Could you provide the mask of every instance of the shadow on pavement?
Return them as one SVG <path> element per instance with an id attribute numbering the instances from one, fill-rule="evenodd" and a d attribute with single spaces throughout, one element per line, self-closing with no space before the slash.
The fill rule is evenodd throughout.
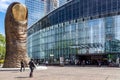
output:
<path id="1" fill-rule="evenodd" d="M 17 78 L 28 78 L 30 77 L 25 77 L 22 76 L 18 77 L 14 77 Z"/>

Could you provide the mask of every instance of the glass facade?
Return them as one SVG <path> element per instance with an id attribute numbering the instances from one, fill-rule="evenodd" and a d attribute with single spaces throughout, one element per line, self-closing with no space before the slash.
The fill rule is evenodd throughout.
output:
<path id="1" fill-rule="evenodd" d="M 37 21 L 44 16 L 44 0 L 25 0 L 25 5 L 27 6 L 28 10 L 28 27 L 29 27 L 35 23 Z"/>
<path id="2" fill-rule="evenodd" d="M 118 57 L 120 52 L 120 31 L 119 33 L 120 27 L 120 14 L 119 16 L 120 1 L 118 0 L 92 0 L 74 0 L 70 2 L 69 2 L 63 6 L 55 10 L 40 20 L 30 28 L 28 30 L 28 53 L 30 57 L 36 59 L 51 60 L 51 57 L 55 62 L 59 61 L 60 56 L 61 57 L 64 57 L 64 59 L 73 59 L 77 56 L 75 55 L 91 55 L 96 54 L 94 55 L 101 54 L 116 54 L 116 57 Z M 110 58 L 109 55 L 108 58 Z"/>

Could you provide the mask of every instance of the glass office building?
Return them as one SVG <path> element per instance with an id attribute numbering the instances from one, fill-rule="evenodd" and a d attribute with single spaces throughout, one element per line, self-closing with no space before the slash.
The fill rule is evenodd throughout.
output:
<path id="1" fill-rule="evenodd" d="M 28 53 L 30 57 L 30 58 L 43 60 L 47 60 L 50 62 L 54 63 L 58 63 L 60 59 L 58 58 L 63 57 L 65 62 L 69 60 L 74 62 L 75 59 L 82 61 L 82 60 L 91 61 L 91 64 L 95 64 L 95 61 L 100 60 L 105 64 L 112 61 L 116 62 L 119 59 L 120 55 L 120 0 L 73 0 L 62 6 L 56 9 L 44 17 L 34 24 L 28 30 L 28 40 L 27 44 L 28 48 Z"/>
<path id="2" fill-rule="evenodd" d="M 69 1 L 71 0 L 58 0 L 59 2 L 58 1 L 59 6 L 61 6 L 68 2 Z"/>
<path id="3" fill-rule="evenodd" d="M 25 0 L 25 5 L 27 6 L 28 10 L 28 27 L 29 27 L 36 22 L 41 18 L 44 16 L 44 0 Z"/>
<path id="4" fill-rule="evenodd" d="M 47 14 L 57 8 L 58 8 L 59 4 L 58 6 L 58 0 L 46 0 L 44 1 L 45 3 L 45 14 Z"/>
<path id="5" fill-rule="evenodd" d="M 45 14 L 48 14 L 50 12 L 63 5 L 69 1 L 71 0 L 44 0 L 45 4 L 44 2 L 45 6 Z"/>

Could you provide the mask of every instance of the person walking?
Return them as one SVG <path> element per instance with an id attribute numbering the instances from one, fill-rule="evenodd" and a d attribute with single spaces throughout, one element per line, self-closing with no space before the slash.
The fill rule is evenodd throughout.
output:
<path id="1" fill-rule="evenodd" d="M 100 60 L 96 61 L 98 62 L 98 66 L 101 67 L 101 61 Z"/>
<path id="2" fill-rule="evenodd" d="M 29 63 L 30 72 L 29 77 L 33 77 L 33 71 L 35 67 L 35 64 L 32 58 Z"/>
<path id="3" fill-rule="evenodd" d="M 25 64 L 23 58 L 20 63 L 21 65 L 20 72 L 25 71 Z"/>

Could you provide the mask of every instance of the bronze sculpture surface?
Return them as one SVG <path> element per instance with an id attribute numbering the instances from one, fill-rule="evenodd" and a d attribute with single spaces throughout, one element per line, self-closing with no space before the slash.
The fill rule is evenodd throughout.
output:
<path id="1" fill-rule="evenodd" d="M 5 27 L 6 43 L 6 52 L 5 61 L 3 67 L 6 68 L 15 68 L 20 67 L 20 61 L 23 60 L 27 63 L 28 60 L 27 53 L 26 43 L 27 39 L 26 40 L 27 36 L 27 23 L 28 11 L 26 7 L 26 6 L 23 5 L 17 2 L 15 2 L 11 4 L 8 8 L 5 19 Z"/>

